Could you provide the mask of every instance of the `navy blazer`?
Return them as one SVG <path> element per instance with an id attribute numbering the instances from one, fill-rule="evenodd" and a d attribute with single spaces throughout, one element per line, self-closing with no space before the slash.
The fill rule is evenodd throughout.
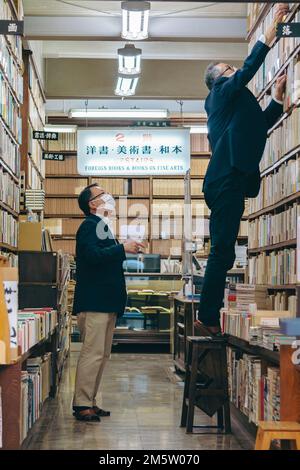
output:
<path id="1" fill-rule="evenodd" d="M 123 269 L 123 262 L 126 258 L 124 247 L 114 238 L 107 225 L 100 217 L 91 214 L 83 221 L 78 230 L 76 236 L 76 274 L 77 280 L 75 290 L 73 313 L 77 314 L 81 312 L 90 312 L 117 313 L 118 316 L 123 315 L 125 309 L 127 298 L 125 279 Z"/>
<path id="2" fill-rule="evenodd" d="M 250 54 L 246 59 L 242 68 L 238 70 L 230 77 L 221 77 L 216 79 L 210 92 L 205 102 L 205 107 L 208 117 L 208 136 L 212 151 L 212 155 L 205 178 L 205 183 L 209 183 L 231 172 L 235 168 L 247 174 L 257 173 L 259 179 L 259 165 L 266 142 L 268 129 L 273 126 L 283 111 L 283 106 L 272 100 L 264 112 L 255 97 L 246 86 L 261 66 L 270 48 L 261 41 L 257 41 Z"/>

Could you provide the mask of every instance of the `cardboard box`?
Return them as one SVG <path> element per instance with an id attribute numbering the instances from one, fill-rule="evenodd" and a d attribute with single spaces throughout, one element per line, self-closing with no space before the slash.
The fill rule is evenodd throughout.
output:
<path id="1" fill-rule="evenodd" d="M 19 225 L 19 251 L 42 251 L 42 222 L 21 222 Z"/>

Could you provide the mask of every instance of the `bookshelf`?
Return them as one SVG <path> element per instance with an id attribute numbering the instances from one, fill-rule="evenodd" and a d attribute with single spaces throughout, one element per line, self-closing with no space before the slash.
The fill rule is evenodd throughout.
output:
<path id="1" fill-rule="evenodd" d="M 299 287 L 297 281 L 296 263 L 297 247 L 297 219 L 299 215 L 300 176 L 299 171 L 300 145 L 300 89 L 296 87 L 300 76 L 300 38 L 286 38 L 273 41 L 271 50 L 264 64 L 249 85 L 264 110 L 270 99 L 270 91 L 278 76 L 285 70 L 287 74 L 287 90 L 284 103 L 284 113 L 269 132 L 269 137 L 260 166 L 262 179 L 261 190 L 257 198 L 249 200 L 249 224 L 248 269 L 249 283 L 266 288 L 269 301 L 273 302 L 276 310 L 288 310 L 299 317 Z M 280 346 L 280 352 L 268 350 L 260 346 L 254 346 L 243 339 L 230 335 L 228 341 L 229 386 L 233 412 L 243 423 L 247 422 L 255 433 L 258 419 L 288 419 L 299 421 L 300 409 L 299 405 L 300 395 L 299 382 L 300 378 L 299 371 L 291 364 L 291 345 Z M 248 4 L 249 51 L 273 18 L 274 4 Z M 286 21 L 300 21 L 300 4 L 292 4 Z M 234 310 L 229 325 L 237 325 Z M 291 391 L 287 379 L 287 368 L 291 376 Z M 247 387 L 249 401 L 244 400 Z M 259 403 L 263 395 L 265 399 Z"/>
<path id="2" fill-rule="evenodd" d="M 22 139 L 22 126 L 21 111 L 23 99 L 22 50 L 22 41 L 21 37 L 15 36 L 8 36 L 0 35 L 0 110 L 0 177 L 1 181 L 0 196 L 0 253 L 9 258 L 11 264 L 15 264 L 18 244 L 18 226 L 19 206 L 20 184 L 20 143 Z M 23 9 L 21 1 L 5 1 L 1 4 L 0 17 L 7 20 L 14 19 L 22 20 L 23 16 Z"/>

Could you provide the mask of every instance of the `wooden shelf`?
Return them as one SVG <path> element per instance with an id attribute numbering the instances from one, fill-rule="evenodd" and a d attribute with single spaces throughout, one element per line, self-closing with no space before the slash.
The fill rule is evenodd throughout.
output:
<path id="1" fill-rule="evenodd" d="M 291 158 L 295 156 L 299 153 L 300 153 L 300 145 L 299 145 L 293 149 L 283 156 L 276 162 L 272 164 L 272 165 L 261 172 L 261 177 L 263 177 L 269 174 L 273 171 Z"/>
<path id="2" fill-rule="evenodd" d="M 119 329 L 115 329 L 114 334 L 113 340 L 113 344 L 161 344 L 170 345 L 170 332 L 166 331 L 148 330 L 129 330 L 125 329 L 123 330 Z"/>
<path id="3" fill-rule="evenodd" d="M 0 156 L 0 166 L 6 171 L 17 184 L 19 184 L 19 179 L 10 168 L 4 161 Z"/>
<path id="4" fill-rule="evenodd" d="M 8 244 L 0 242 L 0 249 L 2 250 L 6 250 L 12 252 L 18 252 L 18 248 L 16 247 L 14 247 Z"/>
<path id="5" fill-rule="evenodd" d="M 16 211 L 6 204 L 4 202 L 0 201 L 0 208 L 4 210 L 9 213 L 16 218 L 18 218 L 18 214 L 19 215 Z"/>
<path id="6" fill-rule="evenodd" d="M 251 354 L 259 356 L 268 361 L 274 364 L 279 365 L 280 360 L 279 353 L 280 352 L 275 352 L 259 346 L 256 346 L 252 345 L 248 342 L 240 338 L 233 336 L 229 335 L 228 340 L 228 344 L 231 346 L 236 347 L 249 354 Z"/>
<path id="7" fill-rule="evenodd" d="M 296 284 L 288 284 L 278 285 L 274 285 L 268 284 L 270 285 L 266 285 L 267 289 L 270 290 L 296 290 L 298 285 Z"/>
<path id="8" fill-rule="evenodd" d="M 176 195 L 152 195 L 153 199 L 178 199 L 182 198 L 183 200 L 184 196 L 183 195 L 179 196 L 181 195 L 174 196 Z M 194 200 L 204 200 L 204 196 L 197 195 L 199 196 L 191 196 L 191 199 Z"/>
<path id="9" fill-rule="evenodd" d="M 295 246 L 297 245 L 297 238 L 286 241 L 277 243 L 278 244 L 269 245 L 262 247 L 260 247 L 248 249 L 248 254 L 252 254 L 269 251 L 274 251 L 278 249 Z"/>
<path id="10" fill-rule="evenodd" d="M 248 215 L 248 220 L 252 220 L 260 216 L 273 211 L 278 208 L 282 207 L 286 204 L 292 203 L 296 201 L 300 196 L 300 191 L 299 191 L 295 193 L 270 206 L 265 207 L 265 208 L 253 213 Z"/>

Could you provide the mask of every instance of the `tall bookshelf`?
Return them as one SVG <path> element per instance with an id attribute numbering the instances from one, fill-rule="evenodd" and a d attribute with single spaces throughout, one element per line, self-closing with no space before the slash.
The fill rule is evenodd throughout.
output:
<path id="1" fill-rule="evenodd" d="M 23 140 L 21 148 L 21 156 L 22 200 L 22 211 L 26 213 L 26 191 L 33 190 L 37 193 L 44 189 L 45 169 L 45 162 L 42 158 L 44 147 L 43 141 L 33 139 L 33 132 L 43 130 L 45 125 L 45 104 L 46 100 L 43 88 L 36 67 L 34 58 L 31 51 L 23 49 L 24 73 L 24 102 L 22 110 L 23 128 Z M 38 213 L 39 218 L 42 220 L 43 216 L 43 210 L 37 209 L 32 205 L 32 210 Z"/>
<path id="2" fill-rule="evenodd" d="M 0 255 L 9 258 L 11 265 L 17 265 L 18 235 L 19 198 L 20 188 L 20 147 L 22 139 L 22 131 L 21 110 L 23 99 L 23 82 L 22 71 L 23 67 L 22 52 L 22 38 L 18 36 L 10 36 L 0 35 L 0 86 L 1 90 L 0 103 L 0 178 L 1 182 L 0 191 Z M 2 1 L 0 8 L 0 17 L 7 20 L 16 19 L 23 20 L 23 10 L 22 1 Z"/>
<path id="3" fill-rule="evenodd" d="M 287 72 L 287 86 L 284 104 L 284 113 L 271 130 L 260 167 L 262 179 L 260 194 L 256 198 L 249 201 L 249 230 L 248 267 L 249 283 L 266 287 L 273 310 L 289 310 L 291 316 L 299 316 L 299 285 L 297 277 L 297 220 L 299 216 L 300 176 L 299 169 L 300 147 L 300 91 L 299 87 L 300 71 L 300 38 L 276 38 L 271 45 L 271 49 L 263 65 L 249 85 L 250 90 L 254 93 L 263 109 L 269 104 L 271 88 L 283 71 Z M 253 415 L 253 398 L 257 399 L 259 392 L 264 394 L 264 411 L 268 413 L 263 419 L 300 420 L 300 379 L 299 368 L 293 364 L 291 357 L 294 350 L 290 344 L 280 346 L 280 352 L 275 352 L 252 345 L 240 338 L 229 336 L 229 381 L 233 412 L 245 424 L 249 424 L 250 430 L 256 432 L 255 422 L 260 419 L 258 409 Z M 249 51 L 272 20 L 275 6 L 271 4 L 254 4 L 248 3 L 248 30 Z M 300 21 L 300 4 L 290 4 L 290 11 L 285 21 Z M 246 390 L 251 402 L 244 400 Z M 271 408 L 274 416 L 267 415 Z M 277 404 L 280 399 L 280 410 Z M 241 381 L 237 386 L 239 376 Z M 243 405 L 248 402 L 248 407 Z"/>

